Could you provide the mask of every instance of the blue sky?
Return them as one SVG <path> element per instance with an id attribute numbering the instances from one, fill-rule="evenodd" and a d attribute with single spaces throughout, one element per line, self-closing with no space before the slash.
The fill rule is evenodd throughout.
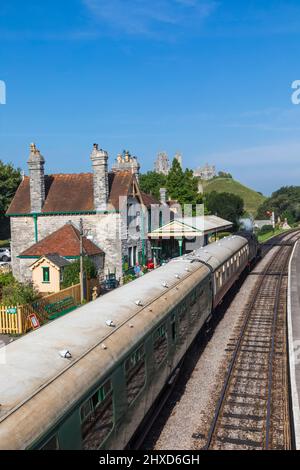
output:
<path id="1" fill-rule="evenodd" d="M 94 141 L 109 151 L 111 162 L 124 147 L 139 157 L 143 171 L 151 169 L 157 153 L 166 150 L 171 158 L 177 150 L 181 152 L 186 166 L 193 168 L 208 162 L 216 165 L 218 169 L 230 171 L 239 180 L 267 194 L 281 186 L 300 183 L 300 107 L 291 103 L 292 82 L 300 78 L 299 53 L 300 27 L 300 0 L 92 0 L 2 0 L 0 6 L 0 79 L 5 81 L 7 89 L 7 104 L 0 106 L 0 159 L 10 161 L 26 170 L 30 142 L 35 141 L 46 159 L 47 172 L 71 172 L 90 171 L 89 155 Z"/>

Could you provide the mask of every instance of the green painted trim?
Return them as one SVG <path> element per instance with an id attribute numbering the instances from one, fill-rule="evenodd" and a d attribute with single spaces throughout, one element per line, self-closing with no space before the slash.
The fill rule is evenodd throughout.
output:
<path id="1" fill-rule="evenodd" d="M 178 240 L 179 246 L 180 256 L 184 255 L 183 254 L 183 240 L 181 239 Z"/>
<path id="2" fill-rule="evenodd" d="M 34 216 L 41 217 L 51 216 L 62 215 L 82 215 L 86 214 L 87 215 L 108 214 L 119 214 L 120 212 L 116 210 L 112 210 L 114 211 L 86 211 L 66 212 L 55 212 L 35 213 L 37 214 L 31 213 L 26 213 L 22 214 L 18 213 L 6 214 L 7 217 L 36 217 Z"/>
<path id="3" fill-rule="evenodd" d="M 34 224 L 35 236 L 35 241 L 37 244 L 38 240 L 38 215 L 36 214 L 33 215 L 34 220 Z"/>
<path id="4" fill-rule="evenodd" d="M 45 255 L 39 256 L 28 256 L 20 255 L 18 256 L 17 257 L 17 258 L 22 259 L 39 259 Z M 78 259 L 81 257 L 79 256 L 64 256 L 65 259 Z"/>
<path id="5" fill-rule="evenodd" d="M 49 320 L 54 320 L 71 312 L 78 308 L 78 306 L 73 306 L 69 308 L 68 308 L 57 313 L 49 316 Z"/>

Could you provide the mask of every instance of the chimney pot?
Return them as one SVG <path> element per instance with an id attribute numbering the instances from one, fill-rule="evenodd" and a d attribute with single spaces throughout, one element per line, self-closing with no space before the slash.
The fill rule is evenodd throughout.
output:
<path id="1" fill-rule="evenodd" d="M 164 188 L 160 188 L 160 200 L 162 204 L 166 204 L 167 200 L 167 190 Z"/>
<path id="2" fill-rule="evenodd" d="M 108 183 L 108 153 L 101 149 L 99 150 L 98 144 L 94 144 L 92 154 L 91 152 L 91 157 L 93 168 L 93 175 L 94 197 L 94 206 L 96 211 L 103 211 L 107 210 L 108 194 L 109 190 Z"/>
<path id="3" fill-rule="evenodd" d="M 30 146 L 30 154 L 28 162 L 29 171 L 30 179 L 30 189 L 31 213 L 41 213 L 42 209 L 45 199 L 45 189 L 44 166 L 45 160 L 33 142 Z"/>

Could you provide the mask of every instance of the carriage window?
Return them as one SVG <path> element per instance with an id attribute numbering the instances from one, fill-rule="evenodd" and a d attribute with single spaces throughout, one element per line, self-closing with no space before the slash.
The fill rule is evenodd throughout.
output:
<path id="1" fill-rule="evenodd" d="M 166 324 L 163 324 L 155 331 L 154 336 L 154 356 L 155 362 L 157 365 L 161 364 L 165 357 L 166 357 L 168 349 L 167 332 L 167 328 Z"/>
<path id="2" fill-rule="evenodd" d="M 171 323 L 172 339 L 174 343 L 176 340 L 177 335 L 176 322 L 176 317 L 174 313 L 171 318 Z"/>
<path id="3" fill-rule="evenodd" d="M 208 287 L 207 290 L 202 290 L 200 295 L 200 304 L 199 306 L 200 310 L 200 314 L 202 315 L 206 312 L 209 307 L 209 304 L 210 296 L 208 293 Z"/>
<path id="4" fill-rule="evenodd" d="M 52 437 L 39 449 L 42 450 L 59 450 L 59 446 L 57 437 L 56 435 Z"/>
<path id="5" fill-rule="evenodd" d="M 93 396 L 82 405 L 81 409 L 82 439 L 83 443 L 82 446 L 84 450 L 97 450 L 112 430 L 113 426 L 113 407 L 112 396 L 113 396 L 111 380 L 107 380 L 97 391 Z"/>
<path id="6" fill-rule="evenodd" d="M 145 384 L 146 377 L 145 354 L 144 345 L 142 345 L 131 354 L 125 362 L 125 370 L 127 389 L 127 394 L 128 404 L 131 404 L 134 400 L 139 394 L 143 388 Z"/>
<path id="7" fill-rule="evenodd" d="M 198 290 L 194 290 L 191 295 L 190 312 L 190 317 L 191 323 L 195 322 L 197 320 L 199 311 L 199 299 L 201 295 L 199 288 L 196 289 Z"/>
<path id="8" fill-rule="evenodd" d="M 179 337 L 183 339 L 187 336 L 188 330 L 188 318 L 186 309 L 183 306 L 182 310 L 179 315 Z"/>
<path id="9" fill-rule="evenodd" d="M 223 282 L 222 276 L 222 272 L 221 270 L 217 272 L 218 278 L 217 277 L 217 282 L 220 288 L 222 286 Z"/>
<path id="10" fill-rule="evenodd" d="M 196 291 L 194 290 L 191 295 L 191 300 L 190 305 L 191 307 L 195 305 L 196 303 L 197 298 L 196 293 Z"/>

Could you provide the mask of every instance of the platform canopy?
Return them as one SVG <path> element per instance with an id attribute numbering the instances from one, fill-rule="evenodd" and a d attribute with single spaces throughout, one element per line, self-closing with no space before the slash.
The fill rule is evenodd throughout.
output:
<path id="1" fill-rule="evenodd" d="M 163 226 L 156 229 L 148 234 L 149 239 L 155 239 L 164 238 L 168 239 L 172 237 L 185 238 L 203 237 L 203 236 L 231 229 L 233 225 L 233 223 L 216 216 L 199 216 L 195 217 L 191 217 L 177 218 Z"/>

